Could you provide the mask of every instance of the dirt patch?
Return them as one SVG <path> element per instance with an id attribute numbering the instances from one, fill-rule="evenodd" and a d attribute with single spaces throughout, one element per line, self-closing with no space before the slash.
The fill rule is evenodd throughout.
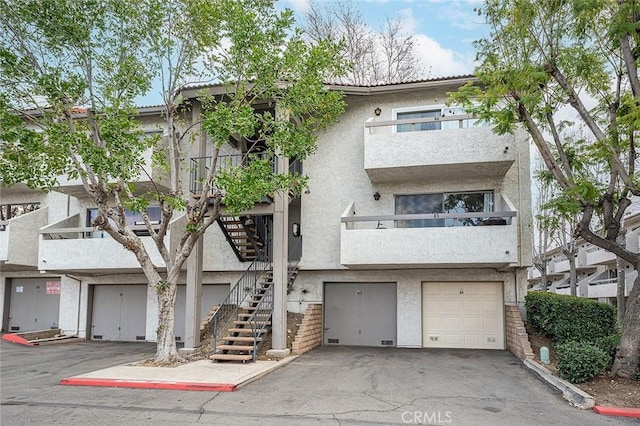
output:
<path id="1" fill-rule="evenodd" d="M 584 383 L 578 384 L 577 386 L 595 398 L 596 405 L 629 408 L 636 408 L 640 407 L 640 381 L 615 377 L 609 377 L 605 372 Z M 536 361 L 541 363 L 540 356 L 540 349 L 543 345 L 549 348 L 551 364 L 544 366 L 557 376 L 557 353 L 554 348 L 551 339 L 534 334 L 531 329 L 527 328 L 529 338 Z"/>
<path id="2" fill-rule="evenodd" d="M 296 334 L 304 316 L 303 314 L 288 312 L 287 315 L 287 348 L 292 348 L 292 344 L 295 339 Z M 266 352 L 271 349 L 272 343 L 272 335 L 270 331 L 266 337 L 258 353 L 257 360 L 278 360 L 275 358 L 267 356 Z"/>

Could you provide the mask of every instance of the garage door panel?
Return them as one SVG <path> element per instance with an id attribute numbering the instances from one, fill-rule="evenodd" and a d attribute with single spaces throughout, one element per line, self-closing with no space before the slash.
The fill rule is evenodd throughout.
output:
<path id="1" fill-rule="evenodd" d="M 396 310 L 397 300 L 395 283 L 325 283 L 324 292 L 324 344 L 329 344 L 369 346 L 396 346 L 397 316 Z"/>
<path id="2" fill-rule="evenodd" d="M 97 340 L 126 341 L 144 341 L 146 337 L 146 321 L 147 285 L 94 285 L 93 290 L 93 305 L 91 331 L 91 338 Z"/>
<path id="3" fill-rule="evenodd" d="M 432 347 L 504 349 L 504 324 L 502 294 L 502 283 L 494 282 L 467 282 L 435 283 L 423 282 L 423 346 Z"/>
<path id="4" fill-rule="evenodd" d="M 60 293 L 47 292 L 47 282 L 52 281 L 59 282 L 59 279 L 45 278 L 12 278 L 10 282 L 9 313 L 8 332 L 18 332 L 40 330 L 58 327 L 60 302 Z"/>

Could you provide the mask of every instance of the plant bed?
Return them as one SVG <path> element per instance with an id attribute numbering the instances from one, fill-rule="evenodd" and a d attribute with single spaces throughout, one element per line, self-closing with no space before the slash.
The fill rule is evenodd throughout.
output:
<path id="1" fill-rule="evenodd" d="M 615 377 L 609 377 L 605 372 L 585 382 L 576 385 L 581 389 L 594 397 L 597 405 L 618 407 L 625 408 L 636 408 L 640 407 L 640 381 Z M 527 327 L 529 338 L 536 361 L 542 364 L 540 357 L 540 349 L 543 345 L 550 349 L 550 364 L 544 366 L 555 375 L 557 375 L 557 370 L 558 356 L 551 339 L 544 336 L 536 335 L 530 327 Z"/>

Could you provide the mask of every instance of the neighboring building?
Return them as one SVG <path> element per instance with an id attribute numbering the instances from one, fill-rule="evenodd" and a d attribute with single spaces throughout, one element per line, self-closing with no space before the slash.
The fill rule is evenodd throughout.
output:
<path id="1" fill-rule="evenodd" d="M 202 318 L 215 304 L 221 303 L 262 247 L 271 246 L 269 234 L 276 234 L 274 272 L 278 264 L 296 263 L 298 273 L 286 299 L 288 311 L 304 312 L 310 304 L 323 304 L 323 345 L 343 345 L 506 349 L 506 306 L 522 307 L 527 287 L 527 270 L 531 263 L 531 221 L 529 146 L 526 132 L 500 136 L 466 116 L 461 109 L 444 105 L 447 94 L 474 78 L 466 76 L 378 86 L 330 86 L 345 93 L 348 107 L 340 122 L 321 136 L 317 152 L 302 164 L 303 172 L 309 176 L 309 191 L 281 206 L 268 200 L 235 220 L 245 228 L 258 226 L 261 242 L 239 242 L 230 237 L 235 221 L 229 217 L 207 231 L 202 249 L 191 257 L 202 256 L 202 270 L 185 272 L 176 305 L 176 334 L 182 341 L 191 339 L 184 319 L 189 316 L 187 282 L 202 282 Z M 90 339 L 119 340 L 155 340 L 157 302 L 132 254 L 90 226 L 92 207 L 77 182 L 63 182 L 57 193 L 44 194 L 17 187 L 2 189 L 2 204 L 40 203 L 40 209 L 1 221 L 0 247 L 2 330 L 13 331 L 60 326 L 65 332 Z M 208 156 L 205 138 L 193 145 L 193 173 L 201 167 L 198 157 Z M 159 109 L 141 109 L 143 124 L 150 131 L 160 131 L 154 123 Z M 228 159 L 244 151 L 243 141 L 231 141 L 223 150 Z M 169 226 L 182 226 L 183 217 L 176 217 Z M 196 88 L 185 91 L 185 97 L 195 97 Z M 278 229 L 285 229 L 287 237 L 278 239 Z M 194 100 L 193 114 L 198 115 L 198 103 Z M 197 178 L 191 188 L 197 196 Z"/>
<path id="2" fill-rule="evenodd" d="M 618 272 L 616 255 L 581 239 L 577 241 L 578 249 L 576 256 L 576 273 L 577 277 L 576 290 L 576 296 L 588 298 L 615 305 L 617 301 L 617 280 Z M 561 294 L 570 294 L 570 268 L 568 260 L 558 246 L 548 252 L 547 277 L 547 287 L 549 291 Z M 640 215 L 637 211 L 637 203 L 634 203 L 633 213 L 625 218 L 623 223 L 625 232 L 626 248 L 634 252 L 638 252 L 640 243 Z M 629 295 L 633 287 L 637 273 L 634 266 L 623 261 L 625 272 L 625 298 Z M 528 273 L 528 290 L 542 290 L 541 273 L 533 266 Z"/>

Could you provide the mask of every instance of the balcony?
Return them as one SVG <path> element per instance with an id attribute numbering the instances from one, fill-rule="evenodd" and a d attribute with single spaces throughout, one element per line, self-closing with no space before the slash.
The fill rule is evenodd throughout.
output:
<path id="1" fill-rule="evenodd" d="M 497 135 L 489 127 L 470 127 L 466 124 L 471 118 L 466 115 L 456 115 L 437 118 L 427 118 L 381 121 L 368 120 L 365 124 L 364 135 L 364 167 L 372 182 L 408 180 L 446 180 L 463 176 L 473 179 L 503 177 L 517 158 L 514 135 Z M 436 121 L 443 123 L 440 130 L 397 132 L 395 126 L 422 123 Z"/>
<path id="2" fill-rule="evenodd" d="M 97 231 L 92 227 L 84 227 L 80 226 L 81 215 L 75 215 L 40 229 L 40 240 L 37 266 L 40 270 L 55 271 L 89 271 L 96 273 L 110 271 L 127 272 L 140 271 L 140 266 L 134 254 L 129 251 L 103 231 Z M 174 252 L 182 232 L 172 233 L 172 229 L 183 230 L 186 223 L 185 216 L 181 216 L 171 221 L 165 240 L 169 247 L 170 254 Z M 153 264 L 160 268 L 164 267 L 164 262 L 151 237 L 147 236 L 140 236 L 141 240 L 149 253 Z M 143 232 L 147 230 L 145 226 L 137 225 L 131 227 L 134 231 Z"/>
<path id="3" fill-rule="evenodd" d="M 617 278 L 609 278 L 609 271 L 605 271 L 592 277 L 587 281 L 588 287 L 588 292 L 587 297 L 592 298 L 615 298 L 617 294 Z M 625 296 L 629 295 L 634 285 L 634 282 L 637 276 L 637 271 L 629 272 L 625 277 Z"/>
<path id="4" fill-rule="evenodd" d="M 518 240 L 518 228 L 515 209 L 499 212 L 471 213 L 413 214 L 378 216 L 355 216 L 355 202 L 344 211 L 341 220 L 341 245 L 340 252 L 341 264 L 351 268 L 372 268 L 459 267 L 494 267 L 515 266 L 519 263 Z M 409 228 L 400 226 L 410 220 L 418 220 L 432 223 L 424 227 Z M 466 227 L 464 224 L 475 223 Z"/>
<path id="5" fill-rule="evenodd" d="M 22 214 L 14 215 L 11 219 L 0 221 L 0 269 L 7 271 L 14 268 L 36 267 L 38 263 L 37 250 L 38 252 L 38 229 L 46 225 L 48 220 L 48 212 L 47 208 L 36 208 L 37 204 L 21 205 L 19 206 L 30 206 L 36 209 L 27 208 L 28 212 L 23 212 Z"/>
<path id="6" fill-rule="evenodd" d="M 606 250 L 596 246 L 592 246 L 587 249 L 586 258 L 586 263 L 589 265 L 608 265 L 615 264 L 616 260 L 616 256 L 612 253 Z"/>
<path id="7" fill-rule="evenodd" d="M 152 155 L 153 149 L 148 149 L 143 153 L 144 163 L 143 167 L 146 172 L 142 171 L 138 176 L 129 180 L 133 185 L 134 193 L 138 194 L 148 192 L 154 192 L 158 189 L 165 191 L 169 190 L 170 186 L 168 172 L 152 166 Z M 66 176 L 58 176 L 58 185 L 54 190 L 79 198 L 86 198 L 87 194 L 83 186 L 81 179 L 70 179 Z"/>

